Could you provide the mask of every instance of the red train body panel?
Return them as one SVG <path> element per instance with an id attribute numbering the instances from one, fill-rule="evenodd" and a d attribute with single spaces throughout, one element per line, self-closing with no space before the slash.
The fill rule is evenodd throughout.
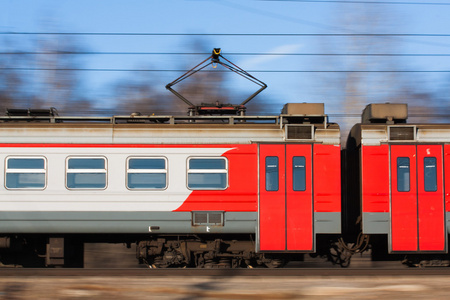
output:
<path id="1" fill-rule="evenodd" d="M 256 212 L 258 208 L 257 206 L 258 200 L 258 187 L 257 176 L 249 176 L 249 174 L 257 174 L 258 170 L 257 151 L 257 144 L 252 144 L 248 145 L 222 145 L 221 148 L 234 148 L 221 155 L 228 159 L 229 175 L 228 189 L 221 191 L 194 190 L 176 211 L 200 211 L 204 210 L 217 211 L 243 211 Z"/>
<path id="2" fill-rule="evenodd" d="M 361 225 L 361 233 L 387 236 L 387 253 L 397 254 L 431 254 L 448 253 L 447 241 L 449 216 L 448 195 L 448 183 L 449 163 L 448 151 L 450 140 L 450 124 L 433 125 L 429 124 L 406 124 L 406 105 L 402 107 L 397 104 L 380 104 L 369 106 L 363 114 L 363 123 L 355 126 L 350 133 L 346 151 L 347 168 L 346 173 L 349 178 L 357 179 L 351 173 L 359 174 L 359 185 L 354 185 L 355 181 L 347 179 L 347 207 L 352 206 L 360 208 L 348 213 L 347 216 L 353 216 L 346 219 L 347 227 L 353 221 Z M 376 252 L 382 243 L 376 238 L 373 247 Z M 386 120 L 382 122 L 383 115 Z"/>
<path id="3" fill-rule="evenodd" d="M 380 212 L 384 213 L 389 212 L 390 208 L 389 200 L 390 194 L 389 187 L 390 189 L 390 184 L 388 180 L 384 180 L 389 172 L 389 145 L 381 145 L 379 146 L 361 146 L 361 159 L 362 163 L 361 170 L 363 180 L 361 184 L 362 186 L 362 212 L 365 213 L 376 212 L 374 213 Z"/>
<path id="4" fill-rule="evenodd" d="M 260 194 L 259 209 L 260 251 L 314 251 L 315 213 L 341 213 L 340 158 L 340 148 L 333 145 L 306 144 L 282 145 L 270 145 L 260 144 Z M 272 178 L 276 172 L 277 181 L 272 183 Z"/>

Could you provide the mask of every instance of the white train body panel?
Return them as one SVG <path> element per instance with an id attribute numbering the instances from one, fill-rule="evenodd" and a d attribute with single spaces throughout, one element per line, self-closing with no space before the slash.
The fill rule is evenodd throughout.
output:
<path id="1" fill-rule="evenodd" d="M 4 184 L 0 184 L 0 205 L 2 211 L 172 211 L 180 207 L 192 191 L 188 189 L 185 168 L 188 158 L 193 156 L 198 157 L 219 156 L 232 148 L 195 148 L 195 152 L 192 148 L 104 148 L 60 147 L 56 148 L 44 147 L 13 147 L 0 148 L 0 161 L 6 161 L 7 157 L 45 157 L 48 165 L 47 172 L 47 184 L 44 190 L 37 189 L 19 190 L 7 190 Z M 168 162 L 168 184 L 165 190 L 128 190 L 126 186 L 126 162 L 129 157 L 143 157 L 165 157 Z M 70 190 L 66 188 L 66 173 L 65 167 L 67 157 L 107 157 L 107 189 L 94 190 L 90 189 Z M 1 172 L 0 177 L 0 182 L 5 183 L 5 173 Z"/>

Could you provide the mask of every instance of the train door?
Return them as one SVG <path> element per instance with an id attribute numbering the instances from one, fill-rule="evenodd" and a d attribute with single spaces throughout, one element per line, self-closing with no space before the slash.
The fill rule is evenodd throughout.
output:
<path id="1" fill-rule="evenodd" d="M 391 165 L 391 224 L 390 247 L 392 252 L 398 251 L 403 252 L 446 252 L 446 244 L 445 209 L 443 186 L 443 151 L 441 145 L 391 145 L 390 149 Z"/>
<path id="2" fill-rule="evenodd" d="M 314 251 L 312 179 L 312 144 L 259 144 L 259 160 L 260 164 L 259 185 L 260 194 L 259 203 L 259 250 L 264 251 Z"/>

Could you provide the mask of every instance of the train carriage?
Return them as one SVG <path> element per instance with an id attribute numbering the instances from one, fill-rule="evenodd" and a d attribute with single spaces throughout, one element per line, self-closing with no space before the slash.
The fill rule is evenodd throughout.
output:
<path id="1" fill-rule="evenodd" d="M 389 254 L 407 255 L 405 262 L 411 264 L 448 264 L 448 236 L 450 225 L 450 124 L 407 124 L 407 104 L 370 104 L 363 112 L 362 123 L 354 126 L 349 136 L 346 152 L 346 169 L 347 191 L 345 205 L 347 211 L 346 232 L 350 232 L 353 224 L 358 223 L 359 229 L 363 234 L 372 235 L 372 249 L 374 257 L 387 260 Z"/>
<path id="2" fill-rule="evenodd" d="M 250 116 L 127 116 L 108 118 L 80 118 L 36 115 L 31 111 L 12 111 L 0 120 L 0 159 L 2 166 L 0 192 L 0 253 L 2 262 L 26 265 L 69 266 L 83 266 L 82 247 L 86 242 L 110 242 L 137 243 L 137 255 L 140 261 L 155 267 L 181 266 L 220 267 L 262 264 L 273 267 L 282 265 L 286 260 L 280 254 L 290 253 L 292 258 L 301 258 L 301 254 L 328 251 L 328 238 L 321 241 L 320 236 L 340 233 L 341 212 L 340 169 L 340 131 L 336 124 L 329 123 L 322 104 L 300 104 L 287 104 L 281 115 L 272 117 Z M 30 252 L 37 256 L 30 260 Z"/>

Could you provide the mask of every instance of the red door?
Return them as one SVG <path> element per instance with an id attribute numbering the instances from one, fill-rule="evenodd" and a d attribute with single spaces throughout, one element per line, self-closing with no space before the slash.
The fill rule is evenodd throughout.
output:
<path id="1" fill-rule="evenodd" d="M 409 252 L 426 251 L 439 252 L 446 251 L 445 213 L 443 193 L 442 145 L 394 145 L 390 147 L 391 165 L 391 251 Z"/>
<path id="2" fill-rule="evenodd" d="M 261 251 L 313 251 L 313 212 L 312 189 L 312 145 L 305 144 L 273 145 L 261 144 L 259 150 L 260 172 L 259 226 L 259 243 Z"/>
<path id="3" fill-rule="evenodd" d="M 443 154 L 441 145 L 420 145 L 417 147 L 418 171 L 418 210 L 419 226 L 418 230 L 419 242 L 419 251 L 446 251 L 446 245 L 445 210 L 443 186 Z"/>

